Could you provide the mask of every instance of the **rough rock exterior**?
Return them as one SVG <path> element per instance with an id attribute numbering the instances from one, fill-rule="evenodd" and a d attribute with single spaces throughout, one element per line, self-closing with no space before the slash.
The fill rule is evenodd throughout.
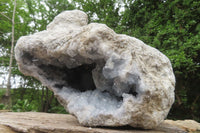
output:
<path id="1" fill-rule="evenodd" d="M 153 128 L 162 122 L 166 117 L 174 101 L 174 93 L 175 79 L 171 64 L 168 58 L 156 49 L 145 44 L 141 41 L 133 37 L 117 34 L 111 29 L 104 24 L 93 23 L 87 24 L 88 21 L 87 16 L 84 12 L 77 10 L 65 11 L 60 14 L 47 26 L 47 30 L 39 32 L 29 36 L 24 36 L 19 39 L 15 48 L 15 55 L 20 71 L 26 75 L 32 76 L 36 78 L 53 91 L 55 95 L 68 112 L 76 116 L 78 120 L 82 125 L 89 126 L 116 126 L 129 125 L 142 128 L 149 129 Z"/>

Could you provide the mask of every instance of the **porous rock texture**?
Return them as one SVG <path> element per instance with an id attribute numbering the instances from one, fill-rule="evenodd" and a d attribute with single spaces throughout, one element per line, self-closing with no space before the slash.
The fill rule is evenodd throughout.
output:
<path id="1" fill-rule="evenodd" d="M 104 24 L 94 23 L 88 24 L 88 20 L 87 15 L 83 12 L 76 9 L 71 11 L 65 11 L 55 17 L 53 21 L 48 25 L 46 30 L 27 36 L 21 37 L 17 42 L 15 49 L 15 56 L 20 70 L 23 74 L 35 77 L 42 82 L 43 85 L 51 89 L 59 101 L 65 108 L 70 113 L 76 116 L 80 124 L 87 126 L 117 126 L 128 125 L 148 129 L 154 128 L 162 122 L 167 115 L 174 101 L 174 93 L 175 79 L 171 64 L 168 58 L 156 49 L 145 44 L 136 38 L 116 33 Z"/>

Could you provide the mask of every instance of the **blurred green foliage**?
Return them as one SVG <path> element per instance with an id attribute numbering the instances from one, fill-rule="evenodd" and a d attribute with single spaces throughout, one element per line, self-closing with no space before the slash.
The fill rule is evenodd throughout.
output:
<path id="1" fill-rule="evenodd" d="M 6 106 L 4 104 L 0 103 L 0 110 L 2 110 L 6 109 Z"/>
<path id="2" fill-rule="evenodd" d="M 60 105 L 56 98 L 53 96 L 53 92 L 47 90 L 49 89 L 45 88 L 41 89 L 27 88 L 17 88 L 19 89 L 14 89 L 11 91 L 12 99 L 12 110 L 16 112 L 34 111 L 40 112 L 57 113 L 67 113 L 64 108 L 64 107 Z"/>
<path id="3" fill-rule="evenodd" d="M 6 90 L 4 89 L 0 89 L 0 97 L 1 97 L 5 94 Z"/>
<path id="4" fill-rule="evenodd" d="M 18 89 L 13 89 L 11 90 L 12 102 L 12 106 L 10 110 L 11 110 L 15 112 L 26 112 L 31 111 L 42 112 L 55 113 L 59 113 L 66 114 L 67 113 L 64 108 L 64 107 L 60 105 L 56 98 L 53 96 L 53 92 L 47 90 L 47 88 L 42 89 L 24 88 L 16 88 Z M 7 107 L 4 94 L 5 94 L 5 89 L 0 89 L 0 110 L 4 110 L 9 108 Z"/>
<path id="5" fill-rule="evenodd" d="M 18 99 L 16 103 L 16 105 L 15 103 L 12 107 L 12 111 L 17 112 L 23 112 L 32 111 L 36 111 L 37 109 L 34 104 L 29 103 L 28 99 L 22 99 L 24 100 Z"/>

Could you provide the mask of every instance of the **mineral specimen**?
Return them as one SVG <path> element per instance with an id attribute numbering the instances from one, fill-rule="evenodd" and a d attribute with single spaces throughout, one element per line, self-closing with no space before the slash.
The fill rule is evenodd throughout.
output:
<path id="1" fill-rule="evenodd" d="M 75 115 L 80 123 L 85 126 L 117 126 L 128 125 L 148 129 L 154 128 L 162 122 L 166 117 L 174 101 L 174 93 L 175 79 L 171 64 L 168 58 L 156 49 L 145 44 L 136 38 L 116 33 L 104 24 L 94 23 L 88 24 L 87 15 L 83 12 L 76 9 L 71 11 L 65 11 L 60 14 L 48 25 L 46 30 L 28 36 L 24 36 L 19 39 L 15 48 L 15 56 L 20 70 L 23 74 L 35 77 L 42 82 L 42 84 L 52 90 L 59 101 L 69 113 Z"/>

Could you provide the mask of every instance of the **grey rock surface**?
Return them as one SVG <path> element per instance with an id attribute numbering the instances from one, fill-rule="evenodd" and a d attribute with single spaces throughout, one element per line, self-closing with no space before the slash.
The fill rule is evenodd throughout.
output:
<path id="1" fill-rule="evenodd" d="M 199 130 L 200 132 L 200 124 L 195 121 L 191 120 L 183 121 L 178 121 L 166 120 L 157 127 L 155 129 L 147 130 L 139 129 L 128 126 L 118 127 L 85 127 L 79 124 L 77 120 L 74 116 L 66 114 L 52 114 L 48 113 L 30 112 L 3 112 L 5 113 L 0 113 L 0 133 L 180 133 L 193 132 L 198 133 Z"/>
<path id="2" fill-rule="evenodd" d="M 77 10 L 65 11 L 60 14 L 48 25 L 46 30 L 27 36 L 21 37 L 17 42 L 15 49 L 15 55 L 20 71 L 26 75 L 34 77 L 41 81 L 43 85 L 51 89 L 57 98 L 69 113 L 75 115 L 81 124 L 87 126 L 117 126 L 128 125 L 148 129 L 158 126 L 166 117 L 174 101 L 174 95 L 175 79 L 171 64 L 168 58 L 156 49 L 145 44 L 136 38 L 116 33 L 104 24 L 93 23 L 87 24 L 87 16 L 84 12 Z"/>

